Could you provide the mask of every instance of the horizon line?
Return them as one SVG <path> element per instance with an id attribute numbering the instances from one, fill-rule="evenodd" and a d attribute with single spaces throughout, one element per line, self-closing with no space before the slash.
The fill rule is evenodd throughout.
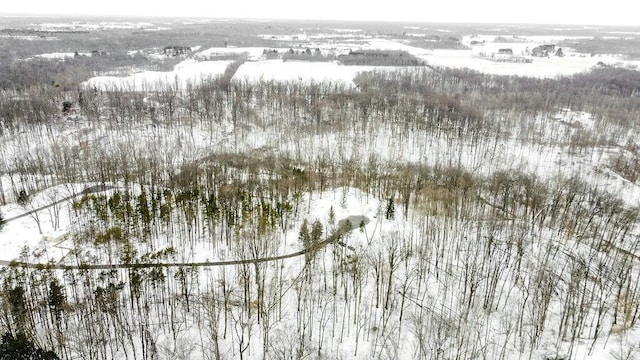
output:
<path id="1" fill-rule="evenodd" d="M 274 17 L 249 17 L 227 16 L 195 15 L 166 15 L 150 14 L 146 15 L 130 14 L 74 13 L 50 13 L 52 14 L 18 12 L 14 13 L 5 13 L 0 10 L 0 17 L 9 18 L 62 18 L 67 17 L 72 18 L 83 17 L 106 18 L 132 18 L 155 19 L 189 19 L 231 21 L 287 21 L 300 22 L 304 21 L 317 22 L 343 22 L 366 23 L 400 23 L 423 24 L 462 25 L 502 25 L 515 26 L 519 25 L 536 26 L 584 26 L 586 31 L 591 27 L 617 27 L 640 28 L 640 25 L 620 24 L 571 23 L 535 22 L 523 21 L 505 22 L 463 21 L 465 20 L 453 21 L 421 20 L 409 20 L 393 19 L 389 20 L 377 19 L 344 19 L 310 18 Z"/>

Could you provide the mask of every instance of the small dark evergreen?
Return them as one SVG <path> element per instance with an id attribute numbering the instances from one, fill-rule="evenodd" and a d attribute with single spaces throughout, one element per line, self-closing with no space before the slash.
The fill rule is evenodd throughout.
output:
<path id="1" fill-rule="evenodd" d="M 0 360 L 59 360 L 60 358 L 53 352 L 42 349 L 30 341 L 25 334 L 21 333 L 16 334 L 15 336 L 8 332 L 2 335 L 0 345 Z"/>
<path id="2" fill-rule="evenodd" d="M 28 200 L 28 195 L 24 189 L 21 189 L 18 194 L 17 201 L 18 204 L 22 206 L 24 206 L 27 204 Z"/>
<path id="3" fill-rule="evenodd" d="M 73 104 L 71 101 L 63 101 L 62 104 L 62 110 L 63 114 L 67 114 L 72 110 Z"/>
<path id="4" fill-rule="evenodd" d="M 386 218 L 387 220 L 394 219 L 395 217 L 395 207 L 393 199 L 393 197 L 390 197 L 387 203 L 386 212 Z"/>

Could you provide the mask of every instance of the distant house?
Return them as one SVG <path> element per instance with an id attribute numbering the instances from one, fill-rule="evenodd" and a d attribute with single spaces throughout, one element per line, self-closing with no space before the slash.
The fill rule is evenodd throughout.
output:
<path id="1" fill-rule="evenodd" d="M 186 46 L 166 46 L 163 50 L 163 54 L 171 56 L 175 56 L 187 54 L 191 52 L 192 50 L 190 47 Z"/>
<path id="2" fill-rule="evenodd" d="M 509 56 L 513 55 L 513 50 L 510 48 L 503 48 L 498 50 L 498 55 L 509 55 Z"/>
<path id="3" fill-rule="evenodd" d="M 544 44 L 546 45 L 541 45 L 536 47 L 532 49 L 531 54 L 532 56 L 539 57 L 548 57 L 551 53 L 555 52 L 555 45 L 551 44 Z"/>

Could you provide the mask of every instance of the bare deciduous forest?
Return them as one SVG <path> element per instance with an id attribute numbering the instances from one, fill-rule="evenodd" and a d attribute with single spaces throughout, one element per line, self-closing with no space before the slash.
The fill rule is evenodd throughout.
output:
<path id="1" fill-rule="evenodd" d="M 307 39 L 286 37 L 300 32 L 301 23 L 215 23 L 174 25 L 173 29 L 146 33 L 138 27 L 95 32 L 80 30 L 44 30 L 15 23 L 0 31 L 0 238 L 19 250 L 16 257 L 0 256 L 0 349 L 15 349 L 14 343 L 42 359 L 558 359 L 589 358 L 634 359 L 640 356 L 639 154 L 640 74 L 635 68 L 603 64 L 575 74 L 549 78 L 488 74 L 473 70 L 438 66 L 402 49 L 371 49 L 328 52 L 313 44 L 314 31 L 326 38 L 343 34 L 347 24 L 320 23 L 306 32 Z M 256 61 L 246 48 L 261 48 L 266 61 L 363 66 L 352 81 L 253 80 L 233 76 Z M 178 80 L 143 86 L 87 86 L 87 79 L 107 74 L 124 76 L 131 70 L 167 72 L 185 61 L 226 61 L 223 72 L 183 83 Z M 358 24 L 358 35 L 420 47 L 462 51 L 468 47 L 455 32 L 444 37 L 429 29 L 418 37 L 394 24 Z M 599 51 L 602 41 L 581 41 L 576 51 Z M 50 59 L 36 54 L 70 52 L 70 57 Z M 224 55 L 190 48 L 230 48 Z M 458 34 L 492 30 L 457 27 Z"/>

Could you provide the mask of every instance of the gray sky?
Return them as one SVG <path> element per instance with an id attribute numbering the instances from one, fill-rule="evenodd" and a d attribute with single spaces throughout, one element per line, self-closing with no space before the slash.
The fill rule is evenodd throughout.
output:
<path id="1" fill-rule="evenodd" d="M 398 21 L 510 23 L 575 24 L 594 25 L 633 25 L 640 26 L 639 6 L 636 0 L 503 0 L 434 0 L 415 1 L 411 0 L 354 0 L 318 0 L 314 1 L 286 0 L 261 1 L 257 0 L 120 0 L 3 0 L 0 13 L 5 15 L 25 13 L 47 15 L 55 14 L 84 15 L 94 14 L 99 15 L 179 16 L 194 17 L 271 18 L 347 20 L 375 20 Z"/>

